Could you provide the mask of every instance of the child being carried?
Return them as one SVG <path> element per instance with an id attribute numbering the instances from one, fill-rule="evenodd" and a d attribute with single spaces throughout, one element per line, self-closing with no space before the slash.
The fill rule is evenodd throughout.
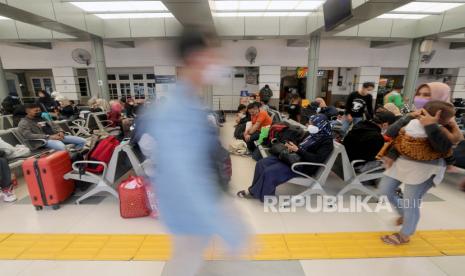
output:
<path id="1" fill-rule="evenodd" d="M 419 119 L 413 119 L 403 128 L 401 130 L 399 134 L 394 141 L 394 145 L 397 151 L 402 155 L 411 159 L 421 161 L 427 161 L 450 157 L 452 154 L 452 150 L 446 154 L 434 150 L 429 141 L 424 127 L 421 123 Z M 449 122 L 455 115 L 455 107 L 450 103 L 442 101 L 430 101 L 424 106 L 424 110 L 434 117 L 439 111 L 440 113 L 439 124 L 443 126 L 447 126 Z"/>

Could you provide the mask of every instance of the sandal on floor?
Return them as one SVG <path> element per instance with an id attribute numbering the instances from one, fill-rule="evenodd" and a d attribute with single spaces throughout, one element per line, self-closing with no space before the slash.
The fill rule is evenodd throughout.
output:
<path id="1" fill-rule="evenodd" d="M 410 241 L 400 237 L 402 236 L 398 233 L 395 233 L 391 235 L 386 235 L 381 237 L 381 240 L 385 243 L 391 245 L 399 245 L 406 244 Z"/>
<path id="2" fill-rule="evenodd" d="M 246 190 L 242 190 L 238 192 L 237 191 L 237 196 L 241 198 L 252 198 L 252 197 Z"/>

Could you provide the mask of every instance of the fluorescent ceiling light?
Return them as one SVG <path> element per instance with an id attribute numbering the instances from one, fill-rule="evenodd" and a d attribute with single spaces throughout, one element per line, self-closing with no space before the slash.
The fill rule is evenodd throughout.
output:
<path id="1" fill-rule="evenodd" d="M 421 19 L 430 15 L 425 14 L 401 14 L 391 13 L 387 13 L 377 17 L 377 18 L 388 19 L 410 19 L 412 20 L 417 19 Z"/>
<path id="2" fill-rule="evenodd" d="M 232 11 L 238 10 L 239 6 L 239 5 L 238 1 L 216 1 L 214 2 L 215 8 L 215 10 L 219 10 Z"/>
<path id="3" fill-rule="evenodd" d="M 435 2 L 412 2 L 393 10 L 394 14 L 396 12 L 413 12 L 411 13 L 420 12 L 425 12 L 440 13 L 457 7 L 464 4 L 465 3 L 455 3 Z"/>
<path id="4" fill-rule="evenodd" d="M 299 2 L 300 1 L 270 1 L 270 6 L 269 4 L 268 10 L 291 10 L 295 8 Z"/>
<path id="5" fill-rule="evenodd" d="M 5 17 L 1 16 L 0 15 L 0 20 L 9 20 L 10 18 Z"/>
<path id="6" fill-rule="evenodd" d="M 239 10 L 266 10 L 269 4 L 269 1 L 240 1 L 239 4 Z"/>
<path id="7" fill-rule="evenodd" d="M 321 6 L 324 2 L 325 1 L 302 1 L 296 6 L 295 10 L 315 10 Z"/>
<path id="8" fill-rule="evenodd" d="M 259 11 L 277 11 L 275 12 L 294 11 L 315 10 L 323 4 L 325 0 L 298 0 L 300 1 L 290 0 L 285 1 L 279 0 L 263 0 L 241 1 L 234 1 L 228 0 L 224 1 L 218 0 L 216 1 L 210 1 L 211 9 L 213 12 L 220 11 L 234 11 L 238 12 L 243 11 L 252 11 L 250 12 Z"/>
<path id="9" fill-rule="evenodd" d="M 97 16 L 103 19 L 127 19 L 146 18 L 166 18 L 175 17 L 170 13 L 111 13 L 109 14 L 94 14 Z"/>
<path id="10" fill-rule="evenodd" d="M 216 17 L 264 17 L 262 16 L 269 17 L 277 17 L 290 16 L 294 17 L 303 16 L 308 16 L 310 12 L 222 12 L 220 13 L 214 13 L 213 15 Z"/>
<path id="11" fill-rule="evenodd" d="M 161 1 L 104 1 L 99 2 L 98 1 L 94 2 L 72 2 L 70 3 L 82 9 L 87 12 L 113 12 L 136 11 L 168 11 L 168 10 Z"/>

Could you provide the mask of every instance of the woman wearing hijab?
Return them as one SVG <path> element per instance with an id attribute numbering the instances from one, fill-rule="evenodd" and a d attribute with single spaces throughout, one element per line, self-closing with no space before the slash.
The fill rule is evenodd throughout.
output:
<path id="1" fill-rule="evenodd" d="M 382 236 L 381 238 L 385 243 L 393 245 L 401 245 L 409 242 L 411 237 L 415 232 L 420 216 L 420 207 L 422 198 L 430 188 L 441 183 L 446 171 L 446 161 L 442 158 L 429 161 L 421 161 L 413 160 L 398 154 L 395 150 L 391 150 L 384 158 L 386 168 L 385 175 L 381 181 L 380 186 L 380 194 L 385 195 L 396 210 L 399 215 L 396 224 L 402 226 L 399 232 L 389 235 Z M 437 151 L 445 154 L 449 152 L 454 144 L 463 139 L 463 136 L 455 121 L 452 119 L 448 125 L 439 125 L 440 113 L 434 114 L 430 114 L 422 109 L 425 104 L 432 100 L 437 100 L 450 102 L 450 89 L 446 84 L 435 82 L 421 85 L 418 89 L 415 98 L 415 105 L 419 110 L 411 114 L 405 116 L 390 127 L 386 134 L 393 138 L 397 136 L 401 128 L 413 119 L 417 117 L 424 128 L 431 146 Z M 403 195 L 403 199 L 398 195 L 397 190 L 402 183 L 404 184 Z"/>
<path id="2" fill-rule="evenodd" d="M 310 117 L 309 133 L 298 146 L 289 141 L 284 145 L 290 153 L 296 153 L 300 158 L 299 162 L 308 162 L 321 163 L 325 162 L 333 150 L 333 141 L 331 127 L 329 122 L 324 114 L 319 114 Z M 290 164 L 284 162 L 274 155 L 261 160 L 256 163 L 255 171 L 252 185 L 246 190 L 240 191 L 236 194 L 240 197 L 250 197 L 257 198 L 263 201 L 265 196 L 274 195 L 277 186 L 293 178 L 299 176 L 291 170 Z M 306 174 L 311 175 L 317 171 L 318 167 L 314 166 L 304 166 L 296 168 Z"/>

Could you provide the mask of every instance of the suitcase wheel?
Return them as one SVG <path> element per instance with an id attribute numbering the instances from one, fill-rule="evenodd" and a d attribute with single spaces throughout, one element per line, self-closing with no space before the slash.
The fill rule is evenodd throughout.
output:
<path id="1" fill-rule="evenodd" d="M 52 208 L 53 210 L 57 210 L 60 209 L 60 205 L 53 205 Z"/>
<path id="2" fill-rule="evenodd" d="M 36 211 L 39 211 L 43 209 L 43 207 L 41 206 L 35 206 Z"/>

